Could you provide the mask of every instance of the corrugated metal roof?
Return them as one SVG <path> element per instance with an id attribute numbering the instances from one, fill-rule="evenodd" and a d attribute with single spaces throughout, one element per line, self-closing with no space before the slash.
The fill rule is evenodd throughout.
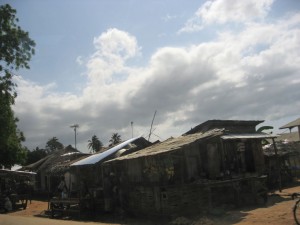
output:
<path id="1" fill-rule="evenodd" d="M 95 154 L 84 159 L 76 162 L 70 165 L 73 166 L 79 166 L 83 165 L 94 164 L 101 161 L 102 160 L 109 156 L 113 154 L 124 147 L 132 142 L 137 139 L 141 137 L 140 136 L 128 140 L 118 145 L 111 148 L 106 151 L 101 153 Z"/>
<path id="2" fill-rule="evenodd" d="M 223 128 L 228 129 L 228 128 L 232 129 L 232 127 L 247 127 L 253 129 L 253 131 L 255 130 L 255 126 L 265 121 L 261 120 L 217 120 L 209 120 L 199 125 L 198 125 L 187 132 L 183 135 L 191 134 L 199 132 L 203 132 L 201 133 L 214 129 L 219 129 Z"/>
<path id="3" fill-rule="evenodd" d="M 275 138 L 279 136 L 277 135 L 268 134 L 262 133 L 253 133 L 249 134 L 229 134 L 221 136 L 221 137 L 223 140 L 236 139 L 262 139 Z"/>
<path id="4" fill-rule="evenodd" d="M 224 131 L 224 129 L 216 129 L 203 133 L 198 133 L 182 136 L 175 138 L 170 138 L 165 141 L 148 147 L 139 151 L 114 159 L 107 161 L 109 162 L 119 160 L 124 160 L 142 157 L 153 155 L 155 155 L 167 152 L 177 150 L 188 144 L 208 138 L 210 138 L 222 135 Z"/>
<path id="5" fill-rule="evenodd" d="M 23 175 L 36 175 L 36 174 L 35 172 L 21 171 L 16 171 L 4 169 L 0 169 L 0 173 L 16 174 Z"/>

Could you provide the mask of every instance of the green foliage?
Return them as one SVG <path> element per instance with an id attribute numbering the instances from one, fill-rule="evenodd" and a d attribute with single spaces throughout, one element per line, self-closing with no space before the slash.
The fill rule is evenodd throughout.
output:
<path id="1" fill-rule="evenodd" d="M 263 126 L 259 128 L 258 127 L 257 132 L 262 132 L 266 130 L 270 130 L 274 128 L 271 126 Z"/>
<path id="2" fill-rule="evenodd" d="M 27 155 L 27 159 L 25 163 L 24 164 L 24 165 L 28 165 L 34 163 L 43 158 L 47 156 L 47 153 L 45 149 L 39 149 L 37 146 L 37 148 L 31 151 L 30 150 L 26 148 Z"/>
<path id="3" fill-rule="evenodd" d="M 120 135 L 117 133 L 113 133 L 111 139 L 109 140 L 110 144 L 110 146 L 113 146 L 120 143 L 122 140 L 121 139 L 121 135 Z"/>
<path id="4" fill-rule="evenodd" d="M 18 163 L 22 164 L 26 158 L 26 152 L 22 147 L 21 142 L 25 140 L 23 133 L 19 131 L 16 124 L 19 120 L 15 117 L 11 106 L 12 106 L 17 95 L 15 88 L 16 84 L 12 81 L 13 73 L 12 71 L 21 68 L 29 68 L 29 62 L 34 52 L 35 42 L 29 38 L 28 32 L 23 31 L 17 24 L 18 20 L 16 17 L 16 10 L 10 7 L 10 5 L 6 4 L 0 6 L 0 156 L 0 166 L 10 167 L 15 164 Z"/>
<path id="5" fill-rule="evenodd" d="M 271 126 L 263 126 L 259 128 L 258 127 L 257 132 L 262 132 L 267 130 L 271 130 L 274 128 Z M 267 139 L 263 139 L 262 141 L 262 145 L 266 145 L 270 143 L 269 142 Z M 269 132 L 272 133 L 272 132 L 273 131 Z"/>
<path id="6" fill-rule="evenodd" d="M 16 123 L 18 119 L 14 117 L 14 114 L 11 108 L 9 103 L 9 99 L 5 93 L 0 92 L 0 125 L 1 123 L 0 130 L 0 166 L 8 167 L 8 168 L 12 166 L 17 163 L 23 163 L 23 158 L 27 155 L 22 147 L 21 142 L 26 140 L 23 133 L 18 130 Z"/>
<path id="7" fill-rule="evenodd" d="M 28 32 L 22 30 L 20 26 L 17 25 L 18 19 L 15 14 L 16 14 L 16 10 L 12 8 L 8 4 L 0 6 L 0 47 L 1 51 L 0 56 L 1 63 L 3 61 L 4 65 L 0 66 L 0 71 L 4 68 L 1 66 L 5 66 L 12 70 L 13 69 L 25 68 L 29 69 L 29 62 L 31 57 L 34 53 L 35 42 L 29 38 Z"/>
<path id="8" fill-rule="evenodd" d="M 102 142 L 100 141 L 96 135 L 93 135 L 91 140 L 88 140 L 88 148 L 91 149 L 91 152 L 96 152 L 100 151 L 103 146 Z"/>
<path id="9" fill-rule="evenodd" d="M 53 152 L 64 148 L 63 144 L 59 142 L 57 137 L 52 137 L 54 138 L 49 139 L 47 143 L 46 144 L 46 151 L 49 155 L 50 154 Z"/>
<path id="10" fill-rule="evenodd" d="M 22 30 L 20 26 L 17 25 L 18 19 L 15 14 L 16 14 L 16 10 L 12 8 L 8 4 L 0 6 L 0 71 L 1 74 L 0 79 L 0 91 L 5 92 L 9 95 L 11 105 L 14 103 L 14 99 L 17 95 L 14 89 L 16 85 L 12 81 L 13 74 L 12 71 L 21 68 L 25 68 L 29 69 L 29 62 L 31 57 L 34 53 L 35 42 L 29 38 L 28 32 Z"/>

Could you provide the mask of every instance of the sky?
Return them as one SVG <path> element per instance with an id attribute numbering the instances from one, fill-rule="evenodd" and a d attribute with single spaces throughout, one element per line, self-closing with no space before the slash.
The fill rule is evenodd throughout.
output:
<path id="1" fill-rule="evenodd" d="M 8 3 L 17 10 L 20 25 L 36 43 L 36 54 L 32 57 L 29 70 L 22 69 L 15 72 L 18 96 L 14 108 L 15 114 L 20 120 L 18 124 L 19 129 L 24 132 L 26 139 L 24 145 L 31 149 L 44 148 L 48 140 L 55 136 L 64 145 L 75 145 L 75 133 L 71 125 L 79 124 L 76 134 L 77 148 L 83 152 L 89 152 L 87 145 L 92 136 L 96 135 L 106 146 L 113 133 L 120 133 L 122 140 L 141 135 L 148 139 L 152 120 L 153 126 L 150 142 L 179 136 L 198 124 L 214 119 L 235 120 L 264 120 L 263 125 L 274 126 L 274 132 L 278 132 L 278 127 L 299 118 L 300 98 L 300 0 L 216 0 L 212 1 L 160 0 L 145 1 L 135 0 L 63 0 L 12 0 L 8 1 L 0 0 L 0 4 Z"/>

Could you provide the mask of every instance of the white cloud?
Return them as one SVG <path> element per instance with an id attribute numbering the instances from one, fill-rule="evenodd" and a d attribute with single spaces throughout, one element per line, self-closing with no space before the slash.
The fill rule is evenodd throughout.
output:
<path id="1" fill-rule="evenodd" d="M 78 56 L 76 59 L 76 61 L 78 64 L 79 65 L 83 65 L 84 63 L 83 58 L 82 60 L 82 56 Z"/>
<path id="2" fill-rule="evenodd" d="M 166 14 L 168 15 L 166 15 L 161 19 L 165 22 L 168 22 L 173 20 L 179 17 L 175 15 Z"/>
<path id="3" fill-rule="evenodd" d="M 183 28 L 181 28 L 179 32 L 191 32 L 200 30 L 204 27 L 211 24 L 224 24 L 229 22 L 242 23 L 253 21 L 265 18 L 270 10 L 274 0 L 263 0 L 259 1 L 255 0 L 245 0 L 241 1 L 237 0 L 217 0 L 213 1 L 208 1 L 203 4 L 197 11 L 193 17 L 188 20 Z"/>
<path id="4" fill-rule="evenodd" d="M 137 44 L 136 38 L 128 33 L 117 29 L 113 28 L 102 34 L 98 37 L 94 38 L 94 44 L 96 51 L 91 57 L 88 61 L 87 65 L 88 69 L 88 75 L 90 84 L 102 84 L 111 83 L 113 80 L 112 74 L 116 73 L 124 73 L 127 69 L 124 65 L 128 59 L 132 58 L 138 55 L 141 48 Z"/>
<path id="5" fill-rule="evenodd" d="M 113 28 L 102 34 L 98 37 L 94 38 L 94 43 L 95 47 L 98 51 L 95 54 L 95 56 L 99 56 L 99 55 L 108 59 L 116 57 L 120 57 L 124 59 L 127 59 L 135 56 L 139 50 L 137 46 L 137 42 L 135 37 L 126 32 Z"/>
<path id="6" fill-rule="evenodd" d="M 111 29 L 94 39 L 95 51 L 86 64 L 87 70 L 87 83 L 82 93 L 77 96 L 69 93 L 61 94 L 55 93 L 51 87 L 44 87 L 19 79 L 19 96 L 17 100 L 15 109 L 20 119 L 20 127 L 34 147 L 43 140 L 56 136 L 66 145 L 74 143 L 73 132 L 68 126 L 77 122 L 82 127 L 78 131 L 78 141 L 80 150 L 86 150 L 87 141 L 95 133 L 105 144 L 113 132 L 119 132 L 124 139 L 131 137 L 130 121 L 134 121 L 135 135 L 143 134 L 147 136 L 154 111 L 158 110 L 155 122 L 155 133 L 163 139 L 181 134 L 192 127 L 209 119 L 271 119 L 299 114 L 300 100 L 299 78 L 300 64 L 300 17 L 292 15 L 273 24 L 261 23 L 248 23 L 242 31 L 221 33 L 214 41 L 201 43 L 186 47 L 166 47 L 158 49 L 152 56 L 145 67 L 133 67 L 128 65 L 128 60 L 139 55 L 140 48 L 134 36 L 126 32 L 115 29 Z"/>

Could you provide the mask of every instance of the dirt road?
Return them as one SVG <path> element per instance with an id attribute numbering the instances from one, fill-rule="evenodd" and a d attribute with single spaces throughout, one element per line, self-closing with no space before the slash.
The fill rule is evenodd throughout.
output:
<path id="1" fill-rule="evenodd" d="M 0 225 L 15 225 L 19 224 L 26 225 L 36 224 L 43 225 L 59 225 L 57 224 L 67 225 L 92 224 L 101 224 L 105 225 L 112 224 L 116 225 L 125 224 L 129 224 L 133 225 L 142 224 L 152 225 L 157 224 L 188 225 L 188 224 L 197 225 L 229 225 L 233 224 L 240 225 L 255 225 L 259 224 L 263 225 L 267 224 L 278 225 L 294 225 L 295 223 L 293 217 L 292 211 L 295 201 L 291 199 L 290 195 L 295 192 L 300 192 L 300 186 L 285 189 L 280 192 L 273 193 L 269 198 L 267 205 L 263 206 L 242 208 L 237 210 L 229 210 L 225 211 L 219 215 L 217 215 L 190 219 L 178 216 L 170 222 L 164 222 L 139 220 L 129 219 L 125 220 L 101 218 L 94 222 L 87 222 L 68 220 L 62 220 L 46 218 L 41 218 L 42 212 L 47 209 L 47 202 L 35 201 L 28 205 L 28 209 L 14 212 L 4 215 L 0 215 Z"/>

